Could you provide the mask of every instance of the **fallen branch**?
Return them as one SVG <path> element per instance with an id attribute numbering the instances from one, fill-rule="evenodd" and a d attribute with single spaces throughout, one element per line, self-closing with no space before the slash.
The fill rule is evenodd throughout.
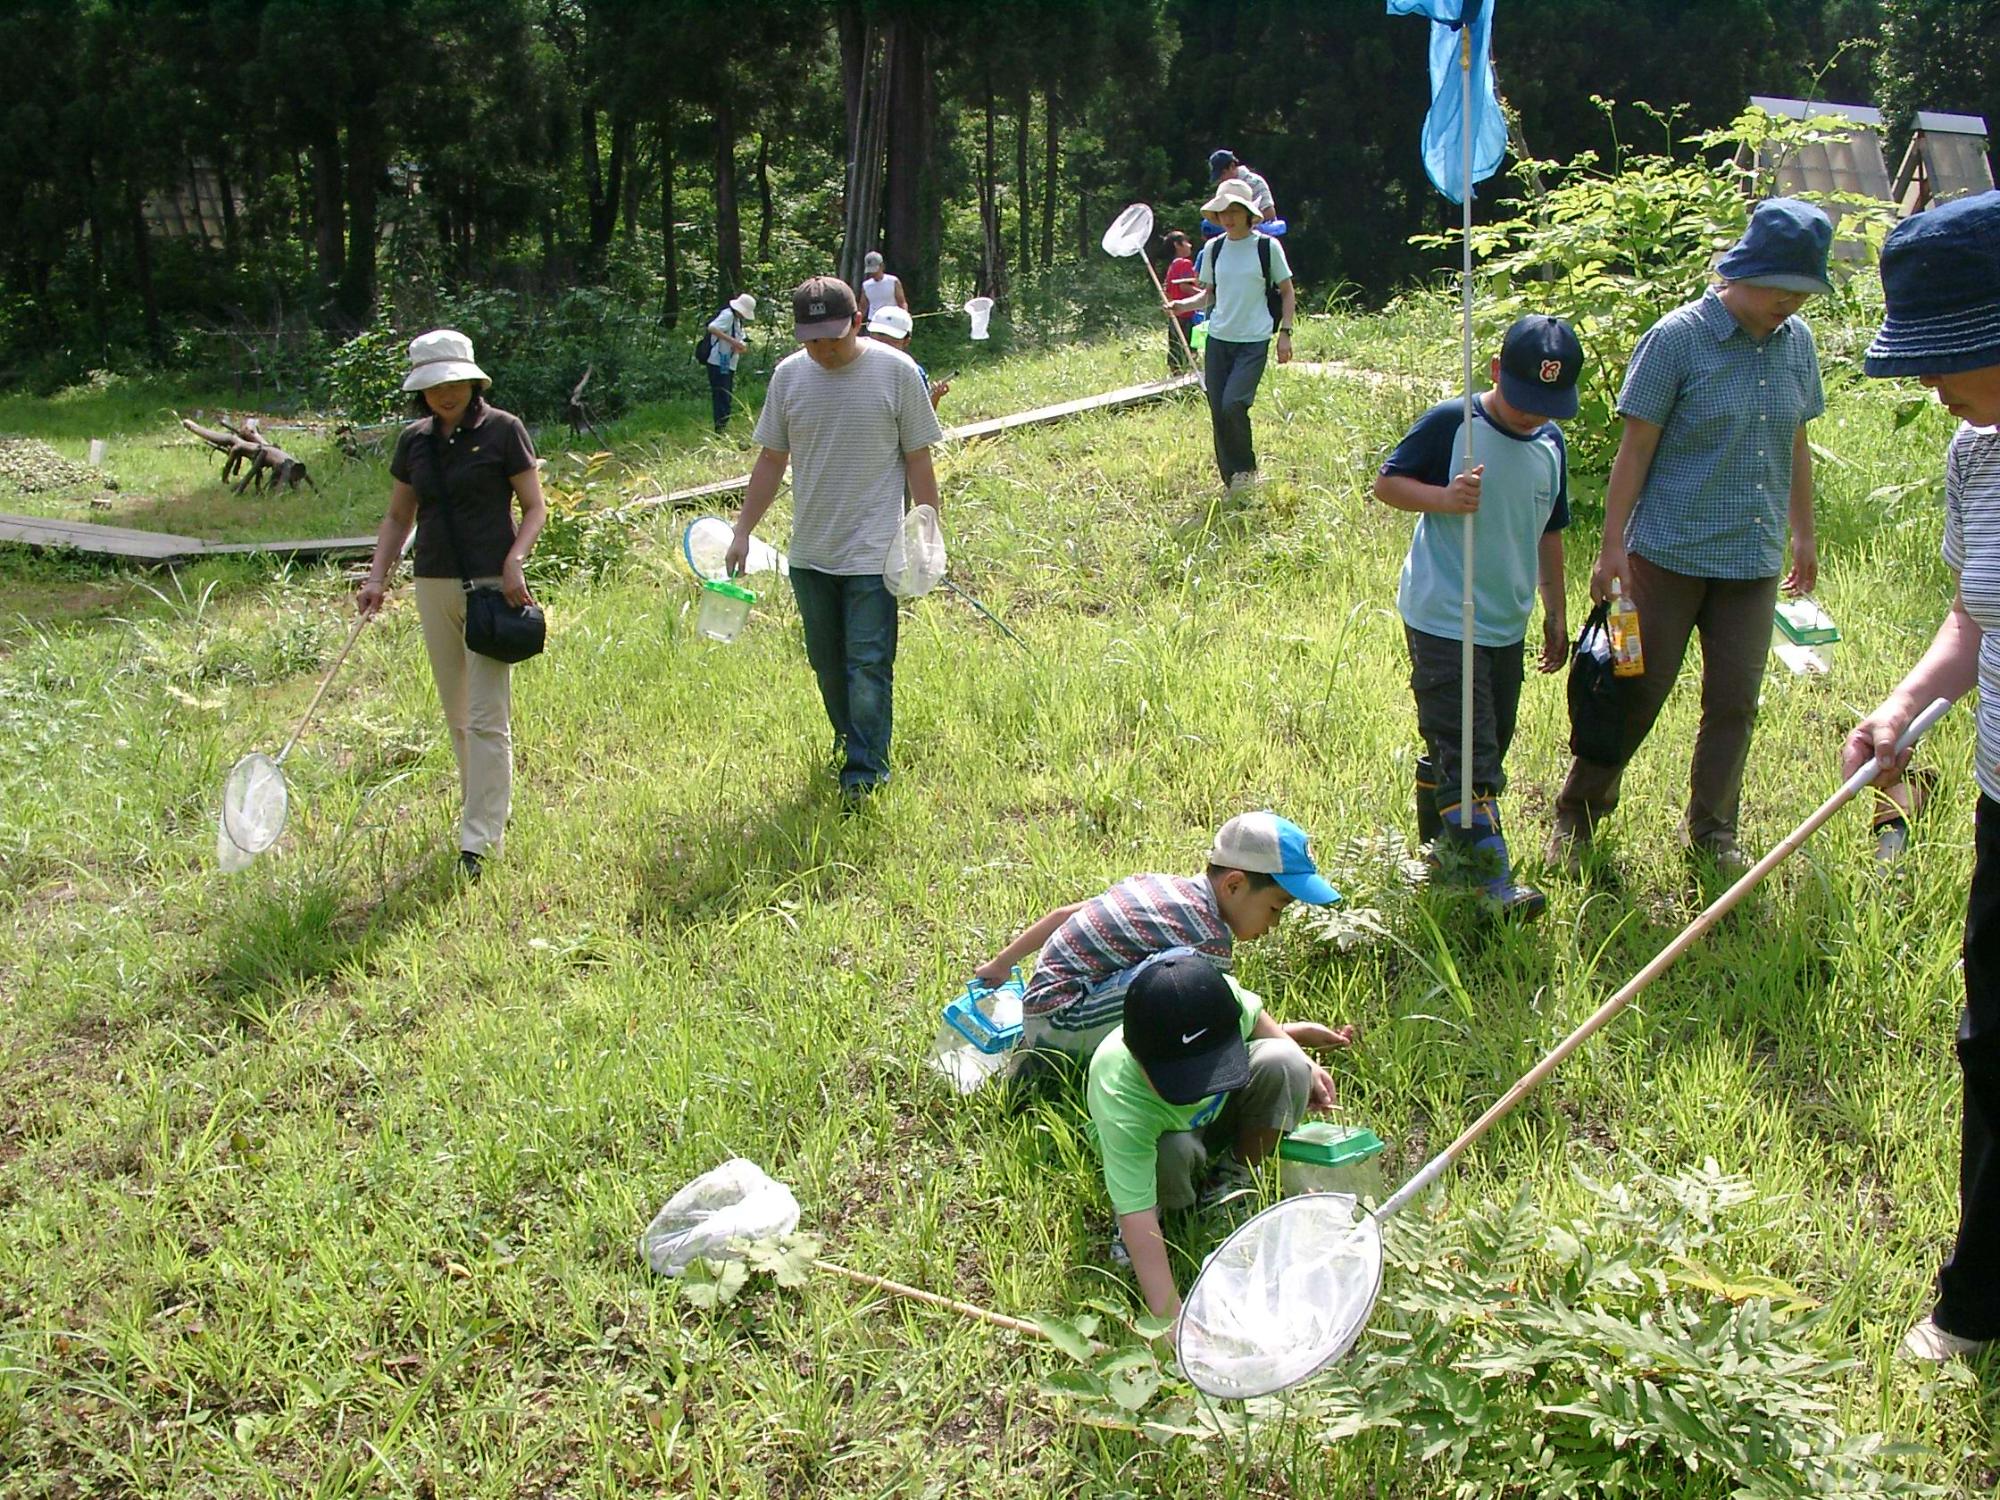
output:
<path id="1" fill-rule="evenodd" d="M 268 473 L 270 489 L 275 492 L 281 485 L 294 489 L 302 482 L 317 494 L 317 486 L 308 473 L 304 462 L 263 438 L 255 419 L 247 419 L 240 428 L 224 422 L 220 430 L 203 426 L 183 417 L 180 425 L 225 455 L 221 478 L 226 483 L 247 467 L 242 478 L 234 487 L 234 493 L 242 496 L 253 484 L 262 493 Z"/>

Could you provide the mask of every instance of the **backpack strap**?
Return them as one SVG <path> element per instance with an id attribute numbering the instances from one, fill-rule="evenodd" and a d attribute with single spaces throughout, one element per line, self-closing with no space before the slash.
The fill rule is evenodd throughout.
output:
<path id="1" fill-rule="evenodd" d="M 1272 238 L 1259 231 L 1254 231 L 1257 241 L 1257 246 L 1264 283 L 1268 292 L 1272 287 L 1271 248 Z"/>

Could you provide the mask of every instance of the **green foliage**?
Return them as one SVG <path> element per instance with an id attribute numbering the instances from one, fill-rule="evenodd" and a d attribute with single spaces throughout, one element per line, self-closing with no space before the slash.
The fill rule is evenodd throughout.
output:
<path id="1" fill-rule="evenodd" d="M 1511 216 L 1474 227 L 1475 272 L 1483 289 L 1475 312 L 1481 364 L 1514 318 L 1525 312 L 1551 312 L 1572 321 L 1586 352 L 1578 416 L 1564 425 L 1573 461 L 1586 468 L 1606 468 L 1617 441 L 1616 397 L 1637 339 L 1661 317 L 1700 293 L 1715 259 L 1742 234 L 1752 200 L 1773 192 L 1771 163 L 1807 145 L 1837 138 L 1846 128 L 1836 119 L 1791 121 L 1752 107 L 1727 127 L 1694 138 L 1702 155 L 1684 160 L 1671 151 L 1672 119 L 1663 116 L 1670 148 L 1658 153 L 1619 152 L 1608 170 L 1599 170 L 1597 153 L 1585 152 L 1564 165 L 1535 164 L 1555 184 L 1539 197 L 1506 200 Z M 1854 195 L 1808 195 L 1839 215 L 1841 236 L 1861 243 L 1870 266 L 1892 221 L 1886 206 Z M 1810 306 L 1809 315 L 1844 328 L 1862 325 L 1869 299 L 1880 295 L 1873 277 L 1836 260 L 1835 293 Z M 1851 375 L 1858 352 L 1852 339 L 1822 340 L 1822 366 L 1831 381 Z M 1458 245 L 1456 234 L 1429 234 L 1417 241 L 1436 250 Z M 1610 101 L 1596 102 L 1609 116 Z"/>
<path id="2" fill-rule="evenodd" d="M 753 1276 L 783 1289 L 796 1289 L 807 1285 L 814 1262 L 823 1247 L 820 1240 L 809 1234 L 793 1234 L 766 1240 L 739 1243 L 732 1247 L 737 1253 L 726 1259 L 702 1258 L 692 1263 L 675 1283 L 680 1301 L 712 1313 L 730 1306 L 753 1287 Z"/>
<path id="3" fill-rule="evenodd" d="M 407 371 L 406 336 L 380 319 L 336 348 L 327 359 L 325 379 L 326 403 L 359 424 L 395 418 L 404 408 L 406 399 L 399 388 Z"/>
<path id="4" fill-rule="evenodd" d="M 1473 1500 L 1511 1496 L 1653 1497 L 1706 1470 L 1729 1475 L 1743 1498 L 1793 1500 L 1822 1495 L 1940 1495 L 1949 1491 L 1908 1477 L 1899 1461 L 1916 1453 L 1876 1435 L 1850 1436 L 1830 1415 L 1851 1360 L 1834 1351 L 1812 1300 L 1771 1277 L 1749 1274 L 1728 1282 L 1689 1268 L 1698 1256 L 1727 1260 L 1738 1252 L 1756 1195 L 1748 1179 L 1723 1173 L 1712 1159 L 1690 1173 L 1661 1176 L 1630 1160 L 1624 1182 L 1583 1181 L 1595 1204 L 1585 1215 L 1553 1219 L 1523 1193 L 1511 1205 L 1396 1220 L 1384 1231 L 1389 1264 L 1371 1332 L 1341 1366 L 1306 1388 L 1250 1405 L 1243 1422 L 1296 1422 L 1328 1446 L 1380 1433 L 1399 1444 L 1409 1490 Z M 1194 1392 L 1146 1346 L 1096 1353 L 1069 1331 L 1054 1342 L 1082 1368 L 1043 1381 L 1042 1390 L 1071 1403 L 1079 1420 L 1159 1439 L 1193 1423 L 1225 1428 L 1227 1418 L 1193 1400 Z"/>
<path id="5" fill-rule="evenodd" d="M 589 454 L 564 453 L 551 462 L 543 487 L 549 513 L 534 553 L 535 574 L 564 581 L 589 581 L 605 577 L 629 555 L 633 544 L 634 514 L 618 504 L 606 471 L 611 455 L 602 451 Z"/>

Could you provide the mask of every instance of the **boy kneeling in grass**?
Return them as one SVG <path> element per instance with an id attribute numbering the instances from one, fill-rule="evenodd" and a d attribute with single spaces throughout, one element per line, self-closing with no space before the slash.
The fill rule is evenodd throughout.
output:
<path id="1" fill-rule="evenodd" d="M 1496 386 L 1471 402 L 1474 430 L 1470 453 L 1463 432 L 1464 404 L 1458 399 L 1435 406 L 1420 419 L 1380 468 L 1373 493 L 1386 506 L 1419 514 L 1397 597 L 1412 665 L 1411 682 L 1425 754 L 1417 761 L 1415 794 L 1419 842 L 1432 844 L 1445 834 L 1483 870 L 1482 884 L 1504 912 L 1529 921 L 1547 904 L 1540 890 L 1514 882 L 1498 809 L 1524 674 L 1525 634 L 1539 585 L 1544 610 L 1539 670 L 1554 673 L 1566 663 L 1568 650 L 1561 530 L 1568 524 L 1565 445 L 1556 422 L 1576 415 L 1583 352 L 1569 325 L 1553 317 L 1528 314 L 1511 325 L 1490 370 Z M 1461 700 L 1466 529 L 1474 514 L 1472 809 L 1461 808 Z"/>
<path id="2" fill-rule="evenodd" d="M 1325 1069 L 1307 1057 L 1301 1046 L 1347 1045 L 1353 1033 L 1304 1021 L 1280 1026 L 1264 1011 L 1262 1001 L 1191 949 L 1152 958 L 1136 972 L 1126 993 L 1124 1022 L 1100 1043 L 1089 1065 L 1087 1097 L 1090 1118 L 1119 1232 L 1149 1311 L 1166 1318 L 1179 1315 L 1180 1298 L 1161 1228 L 1161 1215 L 1232 1195 L 1284 1133 L 1299 1125 L 1308 1110 L 1331 1107 L 1334 1087 Z"/>
<path id="3" fill-rule="evenodd" d="M 1014 964 L 1040 949 L 1040 956 L 1023 1000 L 1024 1026 L 1019 1055 L 1024 1059 L 1054 1050 L 1082 1064 L 1123 1017 L 1126 991 L 1139 964 L 1177 947 L 1195 950 L 1220 970 L 1230 966 L 1234 941 L 1263 937 L 1294 899 L 1321 906 L 1339 902 L 1339 892 L 1317 872 L 1302 828 L 1268 810 L 1234 816 L 1218 831 L 1203 874 L 1187 877 L 1159 874 L 1133 875 L 1091 900 L 1056 908 L 1025 930 L 974 974 L 991 985 L 1005 982 Z"/>

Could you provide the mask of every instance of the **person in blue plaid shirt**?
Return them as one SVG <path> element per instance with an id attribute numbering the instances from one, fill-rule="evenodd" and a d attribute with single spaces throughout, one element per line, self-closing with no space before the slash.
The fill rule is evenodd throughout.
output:
<path id="1" fill-rule="evenodd" d="M 1814 337 L 1797 312 L 1808 295 L 1832 290 L 1826 272 L 1833 227 L 1823 211 L 1801 200 L 1780 198 L 1757 205 L 1744 236 L 1717 264 L 1718 285 L 1660 320 L 1637 344 L 1617 403 L 1624 429 L 1607 488 L 1604 536 L 1589 588 L 1594 600 L 1607 599 L 1615 578 L 1639 612 L 1645 669 L 1628 696 L 1622 756 L 1615 766 L 1574 759 L 1557 800 L 1548 863 L 1576 872 L 1596 825 L 1615 808 L 1624 765 L 1640 747 L 1678 676 L 1690 635 L 1699 633 L 1702 652 L 1701 718 L 1692 758 L 1683 836 L 1725 876 L 1746 868 L 1737 844 L 1739 801 L 1781 576 L 1788 592 L 1811 591 L 1817 570 L 1807 423 L 1825 408 Z"/>

